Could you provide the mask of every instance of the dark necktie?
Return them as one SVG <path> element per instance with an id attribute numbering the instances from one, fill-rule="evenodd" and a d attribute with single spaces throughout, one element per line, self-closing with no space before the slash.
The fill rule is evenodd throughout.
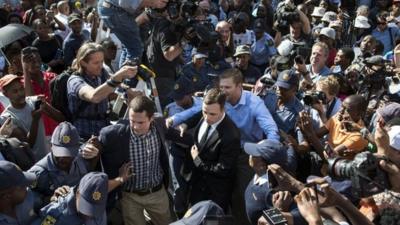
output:
<path id="1" fill-rule="evenodd" d="M 207 139 L 211 126 L 207 124 L 207 126 L 206 130 L 201 139 L 199 144 L 202 145 L 204 145 Z"/>

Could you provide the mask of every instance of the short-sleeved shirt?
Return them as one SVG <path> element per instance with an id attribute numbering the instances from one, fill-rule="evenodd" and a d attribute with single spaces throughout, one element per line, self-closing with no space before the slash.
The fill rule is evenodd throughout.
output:
<path id="1" fill-rule="evenodd" d="M 260 39 L 255 41 L 251 46 L 252 53 L 251 56 L 251 63 L 255 64 L 256 65 L 263 65 L 269 63 L 270 57 L 274 55 L 276 55 L 277 51 L 274 45 L 274 40 L 268 33 L 264 33 L 264 36 Z"/>
<path id="2" fill-rule="evenodd" d="M 43 76 L 44 83 L 42 88 L 36 81 L 32 80 L 31 80 L 33 91 L 35 95 L 44 95 L 48 103 L 51 103 L 50 85 L 50 81 L 56 77 L 57 76 L 55 73 L 47 72 L 42 72 Z M 44 124 L 46 137 L 47 136 L 51 136 L 58 123 L 43 113 L 42 116 Z"/>
<path id="3" fill-rule="evenodd" d="M 0 213 L 0 224 L 3 225 L 28 225 L 32 223 L 37 217 L 36 213 L 34 211 L 34 196 L 32 192 L 28 189 L 27 194 L 23 202 L 16 206 L 16 213 L 17 219 L 11 217 L 7 215 Z"/>
<path id="4" fill-rule="evenodd" d="M 34 105 L 37 99 L 36 97 L 26 97 L 26 105 L 21 109 L 17 109 L 10 105 L 4 110 L 0 117 L 1 123 L 2 123 L 9 117 L 11 117 L 13 124 L 21 129 L 26 133 L 29 133 L 31 127 L 32 121 L 32 114 L 31 114 L 35 107 Z M 32 149 L 36 161 L 41 159 L 48 153 L 50 152 L 50 145 L 47 140 L 45 135 L 44 124 L 42 118 L 39 121 L 39 123 L 36 140 L 35 139 L 35 144 Z"/>
<path id="5" fill-rule="evenodd" d="M 328 137 L 328 141 L 332 148 L 334 148 L 340 145 L 344 145 L 348 150 L 352 150 L 356 153 L 363 151 L 367 146 L 368 145 L 368 141 L 361 136 L 360 132 L 349 132 L 343 129 L 342 130 L 341 124 L 336 115 L 328 120 L 325 125 L 326 128 L 329 132 Z M 361 120 L 358 125 L 364 126 L 364 125 Z"/>
<path id="6" fill-rule="evenodd" d="M 54 193 L 55 189 L 64 185 L 70 186 L 74 186 L 79 184 L 80 179 L 88 172 L 87 166 L 83 158 L 76 156 L 71 165 L 69 173 L 68 173 L 57 168 L 51 153 L 49 153 L 32 167 L 27 171 L 36 174 L 36 184 L 33 188 L 33 191 L 37 192 L 41 195 L 49 197 Z"/>
<path id="7" fill-rule="evenodd" d="M 109 121 L 106 114 L 108 107 L 108 99 L 106 98 L 98 103 L 97 104 L 93 103 L 86 102 L 80 99 L 79 92 L 81 88 L 88 85 L 94 88 L 98 87 L 106 80 L 108 76 L 107 72 L 103 69 L 102 75 L 91 79 L 85 75 L 72 75 L 68 80 L 67 86 L 68 106 L 71 113 L 76 114 L 76 118 L 73 122 L 73 124 L 77 129 L 79 133 L 81 138 L 87 139 L 91 137 L 91 135 L 98 135 L 99 131 L 104 127 L 109 125 Z M 87 104 L 83 110 L 81 104 Z"/>
<path id="8" fill-rule="evenodd" d="M 45 220 L 47 218 L 51 217 L 56 220 L 54 225 L 79 225 L 83 224 L 88 225 L 106 225 L 107 223 L 106 214 L 105 210 L 101 217 L 97 217 L 93 219 L 86 220 L 86 221 L 81 218 L 78 213 L 76 206 L 76 197 L 75 190 L 71 190 L 71 191 L 67 196 L 58 198 L 57 202 L 53 202 L 41 209 L 40 216 L 41 220 Z"/>

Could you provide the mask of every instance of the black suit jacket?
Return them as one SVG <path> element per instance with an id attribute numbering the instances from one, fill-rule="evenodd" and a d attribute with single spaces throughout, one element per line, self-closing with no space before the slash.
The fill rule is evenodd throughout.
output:
<path id="1" fill-rule="evenodd" d="M 240 151 L 240 131 L 229 117 L 227 114 L 225 117 L 212 133 L 205 143 L 198 143 L 198 135 L 200 127 L 203 121 L 202 118 L 195 128 L 194 137 L 194 143 L 198 146 L 199 154 L 193 161 L 194 165 L 192 172 L 191 182 L 192 184 L 192 195 L 201 194 L 205 194 L 197 192 L 207 192 L 207 195 L 211 195 L 210 198 L 218 203 L 229 201 L 234 179 L 234 169 L 237 157 Z"/>

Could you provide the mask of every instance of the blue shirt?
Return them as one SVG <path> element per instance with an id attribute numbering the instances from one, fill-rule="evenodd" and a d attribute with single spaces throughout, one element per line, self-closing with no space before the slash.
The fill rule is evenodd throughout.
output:
<path id="1" fill-rule="evenodd" d="M 71 31 L 67 36 L 64 41 L 63 45 L 63 49 L 64 61 L 66 66 L 70 66 L 75 58 L 78 51 L 81 46 L 85 41 L 89 40 L 89 33 L 87 30 L 83 30 L 81 34 L 77 35 Z"/>
<path id="2" fill-rule="evenodd" d="M 264 104 L 264 102 L 257 96 L 248 91 L 243 90 L 239 101 L 236 105 L 232 105 L 226 101 L 225 105 L 225 109 L 226 113 L 240 130 L 241 134 L 241 140 L 242 144 L 245 142 L 257 142 L 264 139 L 264 134 L 268 140 L 269 139 L 279 141 L 280 139 L 277 126 L 270 113 Z M 182 123 L 196 113 L 201 112 L 201 106 L 196 106 L 177 114 L 172 117 L 175 125 Z"/>
<path id="3" fill-rule="evenodd" d="M 172 102 L 165 107 L 164 116 L 169 117 L 173 116 L 174 115 L 183 111 L 185 111 L 185 109 L 180 106 L 177 105 L 176 102 Z M 199 97 L 192 97 L 193 103 L 192 107 L 197 106 L 202 106 L 202 99 Z"/>
<path id="4" fill-rule="evenodd" d="M 83 225 L 81 224 L 90 225 L 106 225 L 107 223 L 106 213 L 105 210 L 102 216 L 91 219 L 85 220 L 80 217 L 77 211 L 76 204 L 76 199 L 75 190 L 71 190 L 71 191 L 67 196 L 58 198 L 57 202 L 53 202 L 46 206 L 41 209 L 40 215 L 41 221 L 36 221 L 35 225 L 40 223 L 47 218 L 51 220 L 56 220 L 54 225 Z"/>
<path id="5" fill-rule="evenodd" d="M 49 197 L 53 195 L 55 189 L 64 185 L 71 186 L 78 185 L 80 180 L 88 171 L 86 163 L 80 156 L 76 156 L 72 163 L 69 173 L 66 172 L 59 169 L 54 161 L 51 153 L 49 153 L 32 167 L 27 171 L 36 174 L 37 179 L 36 184 L 33 190 L 39 194 Z"/>
<path id="6" fill-rule="evenodd" d="M 34 211 L 34 196 L 32 192 L 28 189 L 27 194 L 23 202 L 20 204 L 16 206 L 16 213 L 17 219 L 8 216 L 4 214 L 0 213 L 0 224 L 3 225 L 26 225 L 30 224 L 35 220 L 37 216 L 35 212 Z"/>
<path id="7" fill-rule="evenodd" d="M 263 65 L 267 63 L 272 56 L 276 55 L 277 51 L 274 45 L 274 41 L 272 37 L 267 33 L 264 33 L 264 36 L 260 39 L 254 42 L 251 46 L 252 53 L 251 54 L 251 60 L 249 61 L 255 65 Z"/>
<path id="8" fill-rule="evenodd" d="M 283 130 L 286 133 L 294 134 L 297 121 L 299 114 L 304 108 L 301 102 L 295 97 L 289 102 L 285 104 L 280 107 L 278 105 L 278 97 L 275 92 L 268 92 L 264 98 L 264 102 L 266 106 L 269 110 L 273 117 L 279 129 Z"/>
<path id="9" fill-rule="evenodd" d="M 109 125 L 109 121 L 106 114 L 108 107 L 108 99 L 106 98 L 101 101 L 98 104 L 86 102 L 80 99 L 79 94 L 80 89 L 84 86 L 90 86 L 96 88 L 103 84 L 101 83 L 106 80 L 109 75 L 103 70 L 101 77 L 96 77 L 91 79 L 85 75 L 73 75 L 68 79 L 67 88 L 68 105 L 69 109 L 72 114 L 76 115 L 76 119 L 73 121 L 73 125 L 77 128 L 81 138 L 88 139 L 93 135 L 98 135 L 99 131 L 104 127 Z M 82 104 L 88 104 L 84 109 L 80 108 Z M 76 113 L 80 110 L 79 115 Z"/>
<path id="10" fill-rule="evenodd" d="M 319 74 L 313 73 L 312 69 L 311 64 L 307 64 L 309 65 L 306 65 L 307 71 L 310 72 L 310 76 L 313 82 L 314 83 L 315 83 L 320 79 L 323 77 L 328 76 L 330 73 L 330 69 L 326 66 L 322 67 L 324 68 L 318 73 Z"/>
<path id="11" fill-rule="evenodd" d="M 185 77 L 189 80 L 190 80 L 193 86 L 193 92 L 202 91 L 204 91 L 207 86 L 211 84 L 211 80 L 209 78 L 207 74 L 208 73 L 208 69 L 206 65 L 205 64 L 201 67 L 199 71 L 196 70 L 193 62 L 190 62 L 183 66 L 182 70 L 182 74 L 181 76 Z"/>
<path id="12" fill-rule="evenodd" d="M 384 46 L 384 49 L 383 54 L 385 54 L 390 51 L 394 49 L 394 44 L 396 40 L 400 35 L 400 30 L 396 27 L 388 26 L 384 31 L 380 31 L 376 28 L 373 30 L 371 34 L 378 40 L 381 41 Z"/>

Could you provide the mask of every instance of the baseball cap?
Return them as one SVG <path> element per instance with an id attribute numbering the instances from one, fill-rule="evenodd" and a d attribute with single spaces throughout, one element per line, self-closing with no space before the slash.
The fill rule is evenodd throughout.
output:
<path id="1" fill-rule="evenodd" d="M 201 201 L 192 206 L 186 213 L 182 219 L 170 224 L 171 225 L 198 225 L 203 224 L 204 220 L 207 216 L 224 216 L 224 212 L 222 208 L 211 200 L 207 200 L 205 201 Z"/>
<path id="2" fill-rule="evenodd" d="M 316 17 L 323 17 L 324 14 L 326 10 L 324 8 L 320 7 L 314 7 L 314 9 L 311 15 L 311 16 Z"/>
<path id="3" fill-rule="evenodd" d="M 273 64 L 277 69 L 278 73 L 283 71 L 285 70 L 289 70 L 290 68 L 290 59 L 288 57 L 284 56 L 278 56 L 273 60 Z"/>
<path id="4" fill-rule="evenodd" d="M 289 89 L 293 87 L 298 85 L 299 82 L 299 78 L 298 77 L 293 70 L 285 70 L 281 72 L 280 72 L 278 76 L 277 80 L 275 84 L 276 86 L 284 88 Z"/>
<path id="5" fill-rule="evenodd" d="M 281 166 L 286 168 L 287 167 L 288 157 L 287 151 L 288 149 L 284 145 L 277 141 L 268 139 L 266 139 L 256 143 L 245 143 L 244 145 L 244 149 L 246 153 L 252 156 L 262 157 L 267 163 L 268 164 L 277 164 Z"/>
<path id="6" fill-rule="evenodd" d="M 107 199 L 108 193 L 108 177 L 105 173 L 99 172 L 92 172 L 85 175 L 81 180 L 78 187 L 79 195 L 79 203 L 77 209 L 82 214 L 93 217 L 101 217 L 104 212 L 105 212 L 106 208 Z"/>
<path id="7" fill-rule="evenodd" d="M 82 19 L 80 15 L 75 13 L 73 13 L 69 15 L 68 18 L 68 24 L 69 24 L 77 20 L 83 21 L 82 20 Z"/>
<path id="8" fill-rule="evenodd" d="M 36 180 L 36 178 L 35 174 L 27 172 L 23 172 L 17 165 L 11 162 L 5 160 L 1 160 L 3 161 L 0 161 L 0 190 L 1 190 L 13 187 L 20 186 L 24 187 L 29 186 Z"/>
<path id="9" fill-rule="evenodd" d="M 336 32 L 333 28 L 325 27 L 323 28 L 322 28 L 319 34 L 319 35 L 323 35 L 331 39 L 335 40 L 336 38 Z"/>
<path id="10" fill-rule="evenodd" d="M 4 88 L 5 87 L 11 83 L 15 80 L 19 79 L 20 81 L 23 77 L 11 74 L 10 74 L 3 76 L 0 80 L 0 89 L 3 90 Z"/>
<path id="11" fill-rule="evenodd" d="M 389 141 L 390 146 L 398 151 L 400 151 L 400 126 L 398 125 L 397 125 L 390 127 L 390 130 L 388 131 Z"/>
<path id="12" fill-rule="evenodd" d="M 329 11 L 325 13 L 322 18 L 321 21 L 327 22 L 329 23 L 333 21 L 337 20 L 337 15 L 336 13 L 332 11 Z"/>
<path id="13" fill-rule="evenodd" d="M 251 54 L 251 51 L 249 46 L 247 45 L 239 45 L 236 49 L 234 56 L 235 57 L 242 54 Z"/>
<path id="14" fill-rule="evenodd" d="M 382 107 L 377 110 L 378 114 L 382 117 L 385 122 L 387 122 L 396 117 L 400 117 L 400 104 L 398 103 L 393 102 L 393 103 L 388 104 Z"/>
<path id="15" fill-rule="evenodd" d="M 195 59 L 206 58 L 208 57 L 207 54 L 197 51 L 196 47 L 195 49 L 194 47 L 191 54 L 193 58 L 194 57 Z"/>
<path id="16" fill-rule="evenodd" d="M 52 136 L 51 141 L 52 147 L 51 147 L 53 155 L 57 157 L 75 157 L 77 154 L 78 150 L 80 146 L 80 138 L 79 134 L 77 130 L 71 123 L 67 122 L 61 122 L 55 129 Z"/>
<path id="17" fill-rule="evenodd" d="M 174 90 L 170 93 L 170 97 L 175 100 L 179 100 L 183 99 L 185 95 L 188 95 L 193 93 L 194 92 L 193 89 L 192 84 L 187 78 L 183 77 L 181 77 L 181 78 L 177 80 L 174 86 Z"/>
<path id="18" fill-rule="evenodd" d="M 357 28 L 369 29 L 371 26 L 368 21 L 368 18 L 364 16 L 357 16 L 355 19 L 354 27 Z"/>

